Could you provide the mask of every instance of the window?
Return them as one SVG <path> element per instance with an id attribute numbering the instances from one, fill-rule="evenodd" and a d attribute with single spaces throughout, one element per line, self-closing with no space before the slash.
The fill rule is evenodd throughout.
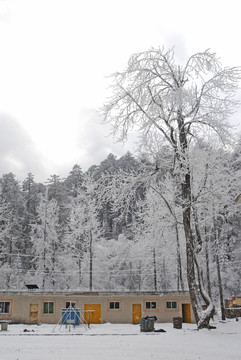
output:
<path id="1" fill-rule="evenodd" d="M 146 301 L 146 306 L 145 306 L 147 310 L 152 309 L 157 309 L 157 305 L 156 301 Z"/>
<path id="2" fill-rule="evenodd" d="M 166 302 L 166 308 L 169 309 L 177 309 L 177 302 L 175 301 L 168 301 L 170 302 Z"/>
<path id="3" fill-rule="evenodd" d="M 66 302 L 66 308 L 75 308 L 76 307 L 76 303 L 74 302 Z"/>
<path id="4" fill-rule="evenodd" d="M 109 309 L 112 310 L 119 310 L 120 308 L 120 302 L 118 301 L 111 301 L 113 302 L 109 302 Z"/>
<path id="5" fill-rule="evenodd" d="M 54 302 L 48 301 L 49 302 L 44 302 L 43 305 L 43 313 L 46 314 L 53 314 L 54 312 Z"/>
<path id="6" fill-rule="evenodd" d="M 0 302 L 0 314 L 9 314 L 10 312 L 10 302 Z"/>

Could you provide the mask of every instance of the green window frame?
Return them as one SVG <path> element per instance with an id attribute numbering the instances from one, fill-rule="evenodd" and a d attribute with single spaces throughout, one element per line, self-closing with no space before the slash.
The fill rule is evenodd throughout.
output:
<path id="1" fill-rule="evenodd" d="M 109 309 L 112 310 L 120 310 L 120 302 L 118 301 L 112 301 L 110 302 L 109 303 Z"/>
<path id="2" fill-rule="evenodd" d="M 43 314 L 54 314 L 54 302 L 52 301 L 44 301 L 43 306 Z"/>
<path id="3" fill-rule="evenodd" d="M 175 301 L 167 301 L 166 304 L 166 308 L 169 309 L 177 309 L 177 302 Z"/>
<path id="4" fill-rule="evenodd" d="M 0 304 L 0 314 L 9 314 L 10 312 L 10 301 L 1 301 Z"/>
<path id="5" fill-rule="evenodd" d="M 147 301 L 146 300 L 145 305 L 146 310 L 156 310 L 157 308 L 157 302 L 155 301 Z"/>

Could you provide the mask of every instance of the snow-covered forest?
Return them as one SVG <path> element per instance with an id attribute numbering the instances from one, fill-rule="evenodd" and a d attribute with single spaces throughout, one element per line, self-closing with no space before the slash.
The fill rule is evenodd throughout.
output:
<path id="1" fill-rule="evenodd" d="M 184 237 L 180 214 L 180 206 L 176 194 L 178 190 L 175 185 L 172 174 L 172 160 L 167 147 L 159 148 L 158 163 L 154 163 L 147 157 L 136 158 L 129 153 L 117 159 L 112 153 L 97 166 L 92 166 L 84 173 L 79 165 L 75 165 L 66 178 L 62 179 L 57 175 L 51 175 L 44 184 L 34 182 L 34 174 L 29 174 L 21 184 L 12 173 L 5 174 L 0 178 L 1 192 L 0 214 L 1 218 L 1 265 L 0 280 L 2 289 L 24 289 L 26 283 L 36 283 L 41 289 L 102 290 L 115 290 L 130 291 L 141 290 L 162 291 L 187 289 Z M 199 225 L 202 241 L 200 255 L 204 274 L 210 293 L 217 298 L 218 291 L 218 272 L 217 259 L 219 263 L 225 297 L 236 293 L 240 287 L 240 264 L 241 258 L 240 235 L 240 206 L 234 202 L 239 193 L 241 162 L 240 146 L 228 151 L 212 148 L 211 144 L 201 143 L 192 150 L 192 180 L 195 184 L 196 195 L 199 199 L 195 211 L 201 214 L 201 221 Z"/>

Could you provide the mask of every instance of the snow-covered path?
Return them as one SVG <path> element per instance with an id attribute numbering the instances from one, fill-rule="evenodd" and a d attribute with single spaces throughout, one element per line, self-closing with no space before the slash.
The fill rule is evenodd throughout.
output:
<path id="1" fill-rule="evenodd" d="M 64 327 L 57 327 L 53 333 L 53 325 L 30 326 L 24 325 L 10 325 L 8 332 L 0 332 L 0 360 L 63 360 L 67 359 L 72 360 L 82 359 L 89 360 L 131 360 L 135 359 L 140 360 L 154 359 L 171 360 L 212 360 L 216 359 L 221 360 L 241 360 L 241 321 L 229 320 L 226 323 L 216 322 L 217 329 L 211 331 L 205 330 L 197 331 L 194 325 L 184 324 L 183 329 L 173 329 L 172 324 L 155 324 L 156 329 L 162 328 L 166 330 L 166 333 L 140 333 L 139 326 L 114 324 L 94 325 L 88 330 L 78 327 L 70 332 Z M 30 332 L 23 333 L 24 328 Z"/>

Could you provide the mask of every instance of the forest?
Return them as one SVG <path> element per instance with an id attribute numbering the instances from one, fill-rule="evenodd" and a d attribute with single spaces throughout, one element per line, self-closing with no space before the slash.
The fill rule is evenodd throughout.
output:
<path id="1" fill-rule="evenodd" d="M 165 145 L 158 155 L 159 163 L 154 163 L 147 157 L 136 158 L 128 152 L 118 159 L 112 153 L 97 166 L 92 166 L 84 173 L 79 165 L 74 165 L 68 176 L 63 180 L 57 175 L 51 175 L 45 183 L 35 183 L 33 174 L 29 173 L 21 184 L 12 173 L 4 174 L 0 179 L 1 199 L 0 208 L 1 230 L 0 237 L 1 271 L 0 280 L 2 289 L 24 289 L 27 283 L 36 284 L 43 289 L 93 291 L 107 290 L 126 291 L 156 291 L 187 290 L 185 256 L 185 246 L 176 186 L 172 172 L 172 159 Z M 214 150 L 210 144 L 201 144 L 192 151 L 192 180 L 195 184 L 196 194 L 199 200 L 194 212 L 200 213 L 200 254 L 203 271 L 210 292 L 214 297 L 218 297 L 218 277 L 221 273 L 224 292 L 226 297 L 236 294 L 240 288 L 241 234 L 240 206 L 234 201 L 239 193 L 241 162 L 240 145 L 234 151 Z"/>
<path id="2" fill-rule="evenodd" d="M 98 165 L 93 165 L 84 173 L 79 165 L 75 165 L 66 178 L 62 179 L 57 175 L 51 175 L 44 184 L 35 183 L 33 174 L 29 173 L 21 185 L 12 173 L 3 175 L 0 181 L 0 219 L 1 283 L 2 289 L 23 289 L 26 283 L 34 283 L 44 290 L 83 290 L 153 291 L 188 290 L 198 328 L 207 327 L 215 311 L 214 303 L 218 301 L 224 318 L 224 297 L 240 294 L 240 222 L 241 138 L 233 131 L 228 120 L 241 105 L 236 96 L 241 78 L 241 68 L 223 67 L 216 55 L 209 50 L 192 55 L 183 66 L 176 63 L 174 49 L 157 48 L 132 55 L 125 69 L 112 75 L 112 95 L 102 107 L 103 123 L 111 123 L 111 131 L 117 140 L 125 142 L 132 131 L 139 134 L 139 146 L 136 155 L 128 153 L 118 159 L 112 153 Z"/>

